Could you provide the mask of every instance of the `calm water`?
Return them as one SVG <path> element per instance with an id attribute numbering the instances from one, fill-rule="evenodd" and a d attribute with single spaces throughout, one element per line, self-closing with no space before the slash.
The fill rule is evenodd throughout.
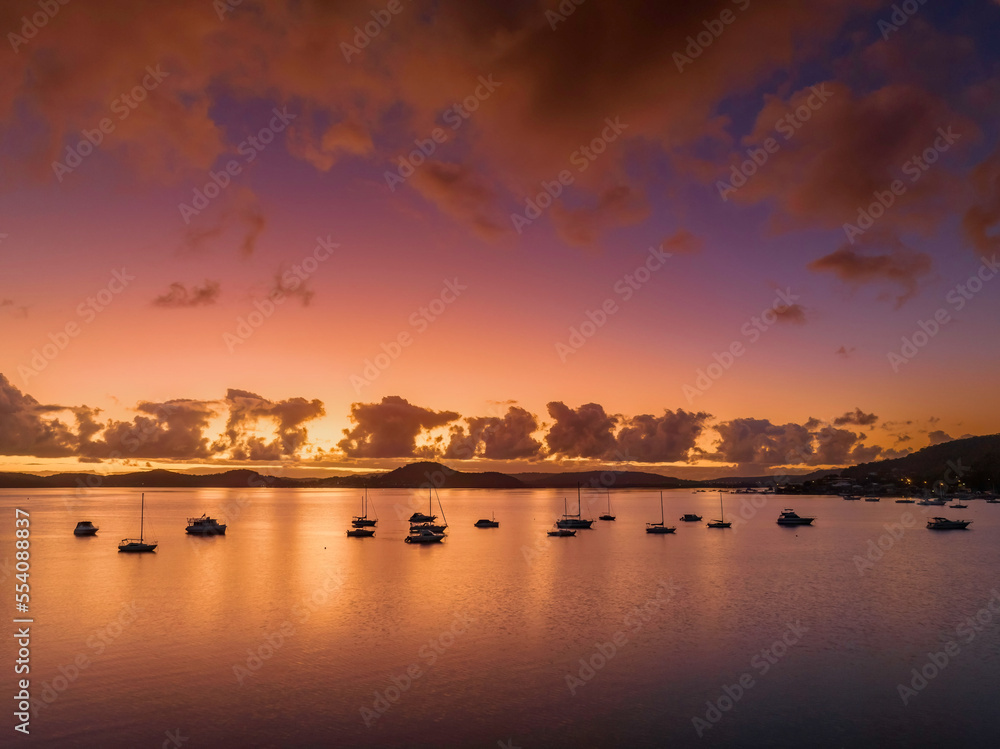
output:
<path id="1" fill-rule="evenodd" d="M 138 533 L 139 493 L 132 491 L 1 492 L 0 564 L 13 559 L 14 506 L 31 510 L 32 684 L 35 698 L 48 697 L 21 744 L 42 747 L 162 747 L 180 733 L 183 747 L 364 747 L 923 746 L 997 746 L 1000 655 L 1000 613 L 1000 506 L 973 501 L 967 510 L 810 497 L 772 497 L 746 522 L 727 532 L 675 521 L 683 511 L 717 517 L 718 494 L 665 492 L 666 520 L 679 526 L 675 535 L 647 536 L 643 523 L 660 519 L 657 493 L 627 490 L 612 494 L 618 519 L 567 539 L 544 536 L 563 507 L 564 491 L 441 491 L 450 529 L 444 544 L 425 547 L 403 544 L 409 513 L 426 507 L 426 494 L 401 490 L 370 493 L 380 520 L 374 539 L 347 539 L 344 534 L 359 506 L 357 490 L 254 490 L 147 490 L 147 533 L 160 543 L 155 555 L 118 555 L 115 544 Z M 952 655 L 904 705 L 897 687 L 951 641 Z M 207 512 L 230 523 L 225 538 L 191 538 L 184 533 L 185 518 Z M 859 570 L 859 559 L 907 512 L 914 520 L 878 559 Z M 930 532 L 923 527 L 924 511 L 975 520 L 968 532 Z M 818 517 L 815 527 L 781 528 L 773 521 L 784 505 Z M 83 518 L 102 528 L 96 538 L 74 538 L 72 528 Z M 7 636 L 2 667 L 9 694 L 14 653 Z M 726 514 L 736 520 L 744 495 L 726 495 Z M 495 511 L 500 529 L 476 529 L 472 522 Z M 9 561 L 0 572 L 8 601 L 14 579 Z M 605 510 L 603 494 L 583 512 L 595 517 Z M 984 623 L 961 624 L 985 608 Z"/>

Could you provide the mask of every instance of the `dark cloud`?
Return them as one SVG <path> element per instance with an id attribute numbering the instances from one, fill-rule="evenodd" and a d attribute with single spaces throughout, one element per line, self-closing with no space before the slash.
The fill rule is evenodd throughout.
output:
<path id="1" fill-rule="evenodd" d="M 698 438 L 702 433 L 710 414 L 703 412 L 695 413 L 679 409 L 675 412 L 666 409 L 662 416 L 640 415 L 622 420 L 623 424 L 616 437 L 617 441 L 616 455 L 608 455 L 604 457 L 646 463 L 687 461 Z"/>
<path id="2" fill-rule="evenodd" d="M 813 458 L 812 433 L 804 426 L 792 423 L 777 425 L 765 419 L 737 418 L 719 424 L 715 427 L 720 436 L 717 446 L 716 459 L 732 463 L 764 466 L 798 464 L 809 462 Z"/>
<path id="3" fill-rule="evenodd" d="M 639 223 L 649 216 L 649 207 L 643 195 L 627 185 L 619 185 L 603 190 L 598 196 L 595 205 L 572 209 L 566 208 L 560 203 L 555 203 L 551 210 L 551 218 L 558 233 L 569 244 L 584 246 L 594 244 L 604 232 L 617 227 Z"/>
<path id="4" fill-rule="evenodd" d="M 796 303 L 788 305 L 781 305 L 774 308 L 777 322 L 797 324 L 804 324 L 806 320 L 805 308 Z"/>
<path id="5" fill-rule="evenodd" d="M 105 424 L 100 438 L 96 440 L 80 439 L 79 454 L 88 458 L 111 459 L 129 459 L 138 458 L 179 460 L 205 459 L 213 456 L 214 451 L 205 433 L 210 421 L 217 413 L 211 402 L 182 399 L 160 402 L 140 402 L 135 408 L 139 413 L 130 422 L 111 420 Z M 93 416 L 97 412 L 90 412 L 81 421 L 85 434 L 95 434 Z"/>
<path id="6" fill-rule="evenodd" d="M 349 430 L 344 430 L 345 438 L 337 444 L 348 457 L 375 458 L 415 457 L 421 454 L 416 445 L 416 439 L 423 431 L 445 426 L 460 417 L 459 413 L 448 411 L 439 412 L 413 405 L 399 396 L 385 396 L 380 403 L 352 403 L 350 417 L 355 426 Z"/>
<path id="7" fill-rule="evenodd" d="M 154 298 L 153 305 L 162 307 L 173 308 L 191 307 L 214 304 L 220 295 L 220 284 L 216 281 L 206 280 L 202 286 L 192 286 L 189 290 L 182 282 L 175 282 L 170 284 L 168 292 Z"/>
<path id="8" fill-rule="evenodd" d="M 549 402 L 547 406 L 548 414 L 555 420 L 545 438 L 549 453 L 558 457 L 603 459 L 614 454 L 616 445 L 614 431 L 617 421 L 616 417 L 606 414 L 602 406 L 594 403 L 585 404 L 574 410 L 561 402 Z"/>
<path id="9" fill-rule="evenodd" d="M 410 178 L 410 183 L 421 195 L 447 214 L 471 225 L 483 238 L 494 239 L 508 232 L 509 226 L 500 218 L 494 205 L 496 196 L 493 190 L 478 172 L 465 165 L 438 161 L 428 161 Z"/>
<path id="10" fill-rule="evenodd" d="M 716 428 L 720 436 L 717 446 L 717 452 L 707 456 L 711 459 L 737 463 L 747 467 L 765 468 L 778 465 L 827 465 L 840 466 L 873 460 L 882 452 L 881 447 L 864 445 L 865 435 L 828 425 L 823 425 L 820 420 L 811 418 L 803 425 L 792 423 L 777 425 L 765 419 L 741 418 L 721 423 Z M 845 416 L 866 421 L 872 417 L 859 411 Z"/>
<path id="11" fill-rule="evenodd" d="M 843 415 L 834 419 L 833 424 L 836 426 L 842 426 L 850 424 L 861 426 L 867 426 L 874 425 L 877 421 L 877 416 L 873 413 L 864 413 L 861 409 L 856 407 L 854 412 L 847 412 Z"/>
<path id="12" fill-rule="evenodd" d="M 965 213 L 962 220 L 963 231 L 975 250 L 983 255 L 991 255 L 1000 250 L 1000 180 L 1000 146 L 971 172 L 969 181 L 974 192 L 976 201 Z"/>
<path id="13" fill-rule="evenodd" d="M 676 232 L 662 241 L 660 247 L 666 254 L 694 254 L 699 253 L 703 250 L 704 244 L 703 240 L 686 229 L 681 229 Z"/>
<path id="14" fill-rule="evenodd" d="M 979 137 L 979 127 L 953 110 L 943 97 L 909 84 L 891 84 L 857 96 L 845 85 L 831 80 L 796 91 L 788 98 L 766 95 L 754 129 L 731 159 L 734 164 L 746 158 L 745 148 L 760 145 L 767 137 L 776 138 L 782 149 L 744 186 L 730 196 L 740 202 L 770 201 L 780 209 L 772 218 L 772 224 L 781 230 L 811 227 L 841 228 L 845 223 L 857 224 L 859 211 L 866 208 L 896 180 L 903 180 L 904 192 L 894 196 L 892 205 L 878 218 L 875 229 L 893 238 L 901 229 L 931 229 L 947 216 L 962 183 L 955 171 L 962 161 L 954 152 Z M 939 140 L 946 150 L 932 169 L 918 171 L 919 179 L 912 179 L 913 157 L 934 144 L 939 128 L 950 128 L 949 142 Z M 810 112 L 809 121 L 787 138 L 775 124 L 802 105 Z"/>
<path id="15" fill-rule="evenodd" d="M 911 250 L 898 242 L 894 250 L 884 254 L 868 255 L 859 253 L 846 244 L 835 251 L 808 264 L 808 269 L 819 272 L 831 272 L 844 282 L 854 285 L 880 283 L 898 286 L 901 292 L 895 299 L 897 308 L 916 293 L 919 281 L 930 272 L 932 264 L 930 256 L 925 253 Z"/>
<path id="16" fill-rule="evenodd" d="M 935 430 L 928 433 L 929 445 L 935 445 L 952 441 L 954 438 L 942 430 Z"/>
<path id="17" fill-rule="evenodd" d="M 48 457 L 68 456 L 75 452 L 77 437 L 67 425 L 55 418 L 46 418 L 53 412 L 67 410 L 62 407 L 42 405 L 31 396 L 24 393 L 10 383 L 4 374 L 0 374 L 0 455 L 10 455 Z"/>
<path id="18" fill-rule="evenodd" d="M 297 397 L 275 402 L 251 392 L 235 389 L 228 389 L 225 399 L 229 409 L 224 438 L 216 443 L 216 450 L 231 449 L 231 458 L 238 460 L 278 460 L 297 456 L 299 450 L 308 443 L 308 434 L 305 423 L 325 415 L 324 405 L 320 400 Z M 275 437 L 269 442 L 255 433 L 261 420 L 272 422 Z"/>
<path id="19" fill-rule="evenodd" d="M 275 275 L 269 295 L 273 297 L 279 294 L 289 298 L 298 299 L 302 306 L 309 306 L 314 296 L 315 292 L 308 287 L 308 278 L 304 279 L 290 271 L 286 271 Z"/>
<path id="20" fill-rule="evenodd" d="M 469 459 L 475 456 L 500 460 L 527 459 L 539 457 L 542 449 L 541 443 L 531 435 L 539 429 L 537 417 L 521 407 L 511 406 L 504 417 L 475 417 L 466 419 L 469 429 L 467 434 L 463 426 L 452 427 L 450 440 L 443 457 L 447 459 Z"/>

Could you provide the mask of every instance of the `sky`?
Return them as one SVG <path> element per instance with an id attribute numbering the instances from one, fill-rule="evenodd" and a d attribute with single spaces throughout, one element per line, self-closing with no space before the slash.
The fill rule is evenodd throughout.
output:
<path id="1" fill-rule="evenodd" d="M 808 471 L 891 457 L 963 436 L 996 433 L 1000 255 L 1000 2 L 759 2 L 409 2 L 31 2 L 16 0 L 0 7 L 4 73 L 0 82 L 0 470 L 112 472 L 150 468 L 205 472 L 243 466 L 292 476 L 382 470 L 417 460 L 438 460 L 461 470 L 550 471 L 612 466 L 690 478 Z"/>

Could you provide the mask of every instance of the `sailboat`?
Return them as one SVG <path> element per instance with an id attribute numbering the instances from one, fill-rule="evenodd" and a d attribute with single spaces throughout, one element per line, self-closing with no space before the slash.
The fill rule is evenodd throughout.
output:
<path id="1" fill-rule="evenodd" d="M 590 529 L 594 521 L 587 519 L 582 519 L 582 509 L 580 495 L 580 484 L 578 484 L 578 512 L 574 515 L 570 515 L 566 507 L 566 501 L 564 497 L 564 514 L 562 519 L 556 521 L 556 526 L 561 529 Z"/>
<path id="2" fill-rule="evenodd" d="M 431 487 L 429 487 L 429 511 L 426 515 L 417 511 L 413 513 L 409 519 L 409 523 L 427 523 L 432 522 L 436 519 L 436 515 L 431 514 L 431 495 L 430 497 Z"/>
<path id="3" fill-rule="evenodd" d="M 664 520 L 663 505 L 662 490 L 660 493 L 661 517 L 661 521 L 658 523 L 646 523 L 646 533 L 657 534 L 675 533 L 676 528 L 672 526 L 664 526 Z"/>
<path id="4" fill-rule="evenodd" d="M 140 535 L 139 539 L 123 539 L 118 546 L 118 551 L 130 553 L 152 552 L 157 548 L 157 543 L 146 543 L 143 538 L 144 518 L 144 494 L 141 494 L 141 501 L 140 530 Z"/>
<path id="5" fill-rule="evenodd" d="M 352 526 L 355 528 L 360 528 L 373 527 L 377 525 L 377 512 L 375 519 L 369 519 L 367 514 L 368 498 L 367 486 L 364 486 L 365 490 L 362 501 L 362 514 L 353 518 L 352 521 Z"/>
<path id="6" fill-rule="evenodd" d="M 429 486 L 429 510 L 427 516 L 420 513 L 415 513 L 410 519 L 411 524 L 410 529 L 410 534 L 416 535 L 425 530 L 437 534 L 443 534 L 448 526 L 439 499 L 438 502 L 443 522 L 442 524 L 437 524 L 433 523 L 437 516 L 431 514 L 433 498 L 432 493 L 434 488 Z M 420 522 L 414 520 L 415 517 L 426 518 Z"/>
<path id="7" fill-rule="evenodd" d="M 616 519 L 615 515 L 611 514 L 610 491 L 611 490 L 607 490 L 608 506 L 608 510 L 606 514 L 599 516 L 599 519 L 603 521 L 613 521 Z"/>
<path id="8" fill-rule="evenodd" d="M 721 519 L 717 520 L 713 520 L 706 525 L 710 528 L 731 528 L 731 522 L 724 521 L 724 513 L 722 496 L 722 492 L 720 490 L 720 509 Z"/>

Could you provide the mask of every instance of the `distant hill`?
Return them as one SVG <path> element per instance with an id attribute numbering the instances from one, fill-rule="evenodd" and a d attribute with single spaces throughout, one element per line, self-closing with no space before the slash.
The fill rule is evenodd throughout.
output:
<path id="1" fill-rule="evenodd" d="M 490 488 L 495 489 L 524 488 L 524 484 L 515 477 L 497 472 L 461 472 L 435 462 L 420 462 L 401 467 L 385 473 L 366 477 L 342 477 L 338 485 L 345 486 L 363 486 L 366 482 L 369 487 L 382 488 L 434 486 L 438 488 Z"/>
<path id="2" fill-rule="evenodd" d="M 546 473 L 541 472 L 512 474 L 530 488 L 574 488 L 579 484 L 584 487 L 601 487 L 620 488 L 639 487 L 674 488 L 700 485 L 699 482 L 679 479 L 651 473 L 628 471 L 584 471 L 580 472 Z"/>
<path id="3" fill-rule="evenodd" d="M 842 476 L 857 481 L 875 480 L 883 482 L 898 481 L 903 478 L 910 478 L 915 485 L 932 487 L 941 480 L 955 487 L 958 479 L 973 489 L 988 490 L 992 487 L 1000 488 L 1000 434 L 961 439 L 927 447 L 900 458 L 860 464 L 840 471 Z"/>
<path id="4" fill-rule="evenodd" d="M 40 476 L 24 473 L 0 473 L 0 488 L 36 489 L 40 488 L 117 487 L 234 488 L 273 487 L 315 488 L 336 487 L 409 488 L 427 487 L 470 489 L 576 488 L 577 483 L 586 488 L 663 488 L 766 486 L 774 482 L 773 476 L 727 477 L 696 481 L 637 471 L 586 471 L 557 473 L 529 472 L 510 474 L 495 472 L 462 472 L 436 462 L 425 461 L 409 464 L 387 472 L 307 478 L 279 477 L 261 474 L 251 469 L 237 469 L 214 474 L 194 474 L 160 470 L 104 475 L 77 472 Z M 910 478 L 916 488 L 942 481 L 954 484 L 957 478 L 973 489 L 1000 488 L 1000 434 L 962 439 L 928 447 L 898 459 L 870 462 L 840 470 L 822 470 L 783 477 L 791 491 L 802 491 L 838 475 L 862 484 L 870 482 L 891 483 Z"/>

